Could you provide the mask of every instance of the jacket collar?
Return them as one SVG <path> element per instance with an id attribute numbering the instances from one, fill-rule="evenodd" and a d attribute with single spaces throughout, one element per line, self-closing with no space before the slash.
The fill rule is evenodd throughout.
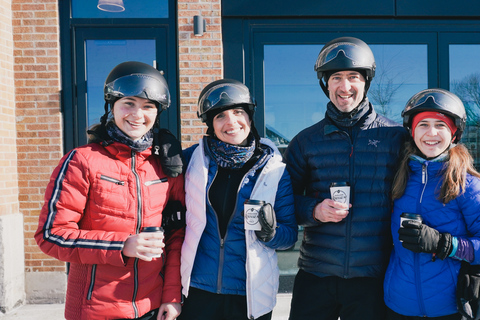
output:
<path id="1" fill-rule="evenodd" d="M 367 104 L 364 106 L 369 110 L 351 127 L 356 127 L 362 130 L 367 128 L 373 123 L 377 116 L 377 114 L 373 107 L 373 105 L 366 100 Z M 324 135 L 328 135 L 334 132 L 338 132 L 343 131 L 341 125 L 339 124 L 327 114 L 326 117 L 327 123 L 324 127 Z"/>

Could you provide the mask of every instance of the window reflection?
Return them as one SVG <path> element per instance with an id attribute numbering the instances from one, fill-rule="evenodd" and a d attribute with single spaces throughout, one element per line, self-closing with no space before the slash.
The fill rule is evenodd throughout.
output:
<path id="1" fill-rule="evenodd" d="M 97 8 L 97 6 L 101 0 L 72 0 L 72 17 L 75 18 L 168 18 L 168 0 L 109 0 L 114 2 L 109 6 L 105 6 L 113 8 L 118 7 L 123 2 L 124 11 L 114 12 L 103 11 Z"/>
<path id="2" fill-rule="evenodd" d="M 155 60 L 155 40 L 86 40 L 86 55 L 87 97 L 88 126 L 99 122 L 100 117 L 104 114 L 104 107 L 103 86 L 106 78 L 113 67 L 122 62 L 127 61 L 138 61 L 153 65 Z"/>
<path id="3" fill-rule="evenodd" d="M 480 152 L 479 148 L 480 138 L 480 130 L 479 126 L 480 114 L 480 61 L 477 59 L 480 54 L 480 45 L 472 44 L 467 44 L 463 45 L 449 45 L 449 57 L 450 91 L 458 95 L 463 102 L 467 113 L 467 127 L 462 137 L 461 141 L 469 150 L 474 160 L 474 164 L 477 170 L 480 168 Z"/>
<path id="4" fill-rule="evenodd" d="M 318 54 L 324 45 L 266 45 L 264 49 L 265 81 L 265 117 L 266 135 L 281 148 L 285 148 L 290 140 L 301 130 L 316 123 L 324 117 L 327 104 L 329 100 L 320 88 L 314 66 Z M 401 123 L 401 113 L 407 100 L 415 93 L 428 87 L 427 52 L 427 45 L 398 45 L 387 44 L 383 45 L 370 45 L 375 57 L 377 66 L 376 75 L 372 82 L 368 95 L 377 112 L 386 116 L 391 119 Z"/>

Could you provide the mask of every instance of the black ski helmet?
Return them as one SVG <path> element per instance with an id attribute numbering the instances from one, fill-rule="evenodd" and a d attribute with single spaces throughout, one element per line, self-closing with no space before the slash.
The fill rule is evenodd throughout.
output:
<path id="1" fill-rule="evenodd" d="M 448 116 L 454 120 L 455 125 L 457 128 L 455 135 L 454 143 L 459 142 L 466 125 L 466 113 L 464 105 L 458 96 L 446 90 L 439 88 L 434 88 L 432 89 L 426 89 L 419 92 L 410 98 L 401 114 L 403 119 L 403 126 L 411 132 L 413 129 L 411 126 L 413 118 L 418 113 L 426 111 L 437 111 Z"/>
<path id="2" fill-rule="evenodd" d="M 366 82 L 365 87 L 365 96 L 369 88 L 371 80 L 374 78 L 375 74 L 376 65 L 373 53 L 368 45 L 363 41 L 357 38 L 351 37 L 341 37 L 330 41 L 322 48 L 317 58 L 314 69 L 317 73 L 320 85 L 328 98 L 329 96 L 327 88 L 329 76 L 334 72 L 348 70 L 354 70 L 362 73 L 365 77 Z"/>
<path id="3" fill-rule="evenodd" d="M 119 64 L 113 68 L 105 80 L 104 89 L 104 98 L 107 103 L 112 104 L 117 100 L 123 97 L 132 96 L 148 99 L 157 103 L 160 112 L 167 109 L 170 104 L 170 95 L 167 83 L 165 79 L 161 73 L 153 67 L 145 63 L 134 61 L 127 61 Z"/>
<path id="4" fill-rule="evenodd" d="M 209 118 L 208 115 L 212 112 L 217 113 L 241 105 L 245 106 L 252 122 L 256 106 L 255 102 L 250 93 L 249 89 L 242 83 L 236 80 L 230 79 L 220 79 L 222 80 L 213 81 L 204 88 L 200 94 L 198 102 L 198 108 L 197 115 L 205 124 Z"/>

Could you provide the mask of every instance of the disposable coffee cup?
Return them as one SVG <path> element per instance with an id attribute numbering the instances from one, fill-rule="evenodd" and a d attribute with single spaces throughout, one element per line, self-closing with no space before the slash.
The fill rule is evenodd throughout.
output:
<path id="1" fill-rule="evenodd" d="M 151 227 L 144 227 L 142 230 L 142 232 L 158 232 L 163 233 L 164 231 L 165 230 L 161 227 L 149 226 Z M 146 256 L 154 258 L 159 258 L 163 255 L 161 254 L 145 253 Z"/>
<path id="2" fill-rule="evenodd" d="M 348 182 L 331 182 L 330 187 L 331 199 L 337 202 L 348 204 L 350 203 L 350 186 Z"/>
<path id="3" fill-rule="evenodd" d="M 421 222 L 423 221 L 422 216 L 418 214 L 410 213 L 403 212 L 400 216 L 400 227 L 402 227 L 402 225 L 403 221 L 408 220 L 413 220 Z"/>
<path id="4" fill-rule="evenodd" d="M 261 230 L 261 226 L 258 219 L 258 216 L 260 208 L 265 204 L 265 201 L 248 199 L 244 202 L 244 226 L 245 230 Z"/>

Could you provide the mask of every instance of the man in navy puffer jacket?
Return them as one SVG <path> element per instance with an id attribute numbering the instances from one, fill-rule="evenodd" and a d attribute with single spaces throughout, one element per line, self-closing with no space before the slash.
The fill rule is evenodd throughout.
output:
<path id="1" fill-rule="evenodd" d="M 290 143 L 285 155 L 288 170 L 291 176 L 295 197 L 297 223 L 305 228 L 298 264 L 300 269 L 295 279 L 290 316 L 292 320 L 297 319 L 360 320 L 385 319 L 382 283 L 392 245 L 389 227 L 391 211 L 390 191 L 399 158 L 400 148 L 406 136 L 406 131 L 398 124 L 376 113 L 366 95 L 371 81 L 375 73 L 375 62 L 372 51 L 363 41 L 350 37 L 342 37 L 331 41 L 324 46 L 317 59 L 315 67 L 322 89 L 331 100 L 328 104 L 325 118 L 318 123 L 300 132 Z M 331 182 L 348 182 L 351 188 L 350 205 L 329 199 Z"/>

